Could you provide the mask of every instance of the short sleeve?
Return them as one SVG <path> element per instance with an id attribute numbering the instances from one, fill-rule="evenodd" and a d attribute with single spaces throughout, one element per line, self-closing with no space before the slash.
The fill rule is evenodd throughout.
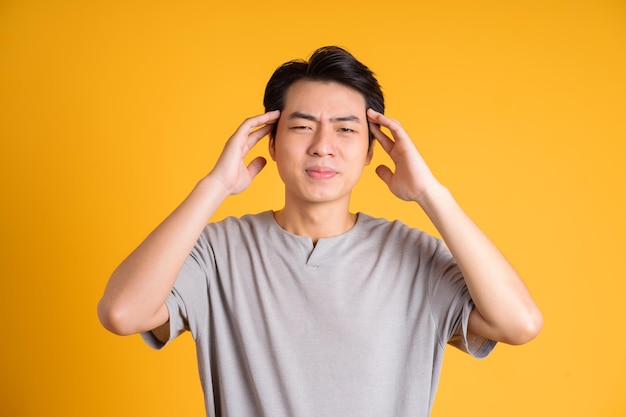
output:
<path id="1" fill-rule="evenodd" d="M 187 314 L 182 300 L 175 290 L 172 291 L 166 300 L 166 305 L 169 315 L 168 326 L 169 324 L 169 339 L 164 342 L 160 340 L 150 331 L 140 333 L 143 339 L 152 349 L 160 350 L 176 338 L 186 330 L 188 330 L 187 321 Z"/>
<path id="2" fill-rule="evenodd" d="M 495 348 L 496 342 L 470 332 L 468 328 L 469 318 L 474 306 L 460 269 L 448 249 L 439 241 L 430 261 L 429 287 L 429 299 L 433 316 L 437 326 L 441 345 L 449 344 L 477 358 L 484 358 Z"/>
<path id="3" fill-rule="evenodd" d="M 463 306 L 461 318 L 459 325 L 457 325 L 453 335 L 448 341 L 449 344 L 467 353 L 476 358 L 486 358 L 496 346 L 497 342 L 483 337 L 479 335 L 469 332 L 468 327 L 470 313 L 475 306 L 470 298 Z"/>
<path id="4" fill-rule="evenodd" d="M 169 316 L 169 339 L 165 343 L 161 341 L 150 331 L 141 334 L 144 341 L 151 347 L 155 349 L 161 349 L 177 337 L 186 331 L 191 331 L 193 338 L 197 339 L 200 332 L 206 331 L 206 324 L 208 316 L 208 278 L 212 263 L 210 259 L 207 242 L 204 236 L 201 237 L 184 264 L 179 273 L 173 288 L 165 301 Z"/>

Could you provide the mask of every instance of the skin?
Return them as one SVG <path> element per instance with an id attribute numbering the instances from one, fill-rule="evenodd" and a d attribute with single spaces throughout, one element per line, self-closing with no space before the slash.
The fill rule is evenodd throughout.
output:
<path id="1" fill-rule="evenodd" d="M 370 162 L 372 154 L 368 141 L 368 124 L 364 98 L 361 94 L 340 84 L 302 81 L 293 84 L 287 92 L 283 113 L 279 121 L 275 140 L 270 142 L 270 155 L 276 163 L 281 178 L 285 184 L 285 207 L 274 215 L 279 223 L 288 232 L 311 237 L 315 243 L 320 238 L 341 234 L 353 226 L 357 215 L 348 211 L 351 191 L 360 178 L 365 167 Z"/>
<path id="2" fill-rule="evenodd" d="M 285 206 L 274 215 L 278 224 L 288 232 L 309 237 L 316 243 L 318 239 L 344 233 L 354 225 L 357 216 L 349 211 L 350 193 L 372 156 L 367 137 L 369 126 L 384 152 L 390 156 L 395 167 L 379 166 L 375 171 L 397 198 L 417 204 L 429 217 L 459 264 L 475 305 L 469 320 L 470 332 L 498 341 L 513 344 L 527 343 L 537 335 L 542 325 L 542 316 L 518 274 L 494 245 L 464 212 L 447 189 L 435 178 L 410 138 L 398 121 L 366 108 L 364 98 L 357 92 L 340 84 L 300 80 L 288 89 L 283 112 L 274 111 L 246 119 L 227 142 L 214 168 L 197 185 L 187 198 L 113 273 L 99 305 L 100 320 L 107 329 L 118 334 L 130 334 L 151 330 L 162 340 L 166 340 L 168 315 L 165 300 L 174 284 L 177 274 L 209 219 L 225 198 L 245 190 L 267 162 L 258 156 L 246 166 L 243 160 L 259 141 L 271 131 L 273 124 L 278 123 L 276 137 L 270 142 L 269 150 L 285 185 Z"/>
<path id="3" fill-rule="evenodd" d="M 383 149 L 389 154 L 395 165 L 395 173 L 387 166 L 377 166 L 376 173 L 388 186 L 391 192 L 399 198 L 408 201 L 416 202 L 434 224 L 460 267 L 475 307 L 470 315 L 468 327 L 471 332 L 490 339 L 510 344 L 524 344 L 537 336 L 543 324 L 543 317 L 519 275 L 496 247 L 459 206 L 447 189 L 437 181 L 408 135 L 399 122 L 369 109 L 367 113 L 373 133 Z M 386 135 L 375 124 L 385 127 L 390 131 L 391 136 Z"/>

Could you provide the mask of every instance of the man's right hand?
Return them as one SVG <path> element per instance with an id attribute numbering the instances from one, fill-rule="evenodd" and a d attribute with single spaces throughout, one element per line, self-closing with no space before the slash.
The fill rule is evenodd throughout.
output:
<path id="1" fill-rule="evenodd" d="M 227 142 L 213 170 L 195 186 L 191 193 L 117 268 L 111 276 L 98 307 L 98 313 L 103 326 L 114 333 L 125 335 L 156 329 L 170 330 L 164 326 L 170 317 L 165 302 L 185 261 L 209 219 L 227 195 L 239 193 L 247 188 L 266 163 L 265 158 L 257 157 L 246 166 L 244 159 L 250 150 L 265 136 L 270 133 L 272 126 L 279 119 L 280 111 L 272 111 L 245 120 Z M 157 337 L 167 339 L 167 334 L 157 332 Z"/>
<path id="2" fill-rule="evenodd" d="M 275 110 L 246 119 L 229 139 L 226 143 L 221 155 L 209 175 L 221 183 L 224 187 L 228 194 L 237 194 L 245 190 L 251 183 L 254 177 L 263 169 L 266 164 L 265 158 L 261 157 L 256 157 L 246 166 L 244 159 L 250 150 L 264 137 L 270 133 L 273 125 L 277 122 L 280 115 L 280 110 Z"/>

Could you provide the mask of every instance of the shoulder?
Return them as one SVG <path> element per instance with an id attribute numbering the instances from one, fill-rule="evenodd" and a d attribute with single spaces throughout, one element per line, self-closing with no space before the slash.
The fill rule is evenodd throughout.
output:
<path id="1" fill-rule="evenodd" d="M 388 253 L 395 253 L 395 256 L 401 256 L 405 255 L 430 258 L 439 254 L 446 254 L 448 251 L 440 238 L 433 236 L 418 228 L 409 226 L 400 220 L 389 220 L 382 218 L 377 218 L 367 214 L 359 213 L 358 223 L 359 227 L 358 233 L 355 234 L 355 238 L 360 240 L 374 249 L 374 245 L 378 251 Z"/>
<path id="2" fill-rule="evenodd" d="M 205 229 L 208 233 L 227 233 L 237 231 L 250 231 L 260 229 L 267 229 L 271 227 L 273 220 L 273 215 L 271 211 L 266 211 L 254 214 L 247 214 L 240 217 L 230 216 L 218 221 L 208 223 Z"/>
<path id="3" fill-rule="evenodd" d="M 358 222 L 359 231 L 361 235 L 399 239 L 422 240 L 432 242 L 436 242 L 439 240 L 418 228 L 409 226 L 400 220 L 390 220 L 383 218 L 379 218 L 363 213 L 359 213 Z"/>

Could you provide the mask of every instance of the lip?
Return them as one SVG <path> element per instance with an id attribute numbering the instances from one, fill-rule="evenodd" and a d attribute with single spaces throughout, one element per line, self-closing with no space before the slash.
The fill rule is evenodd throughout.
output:
<path id="1" fill-rule="evenodd" d="M 338 173 L 337 171 L 331 168 L 323 166 L 317 166 L 315 167 L 310 167 L 305 170 L 308 176 L 315 179 L 329 179 L 335 177 Z"/>

